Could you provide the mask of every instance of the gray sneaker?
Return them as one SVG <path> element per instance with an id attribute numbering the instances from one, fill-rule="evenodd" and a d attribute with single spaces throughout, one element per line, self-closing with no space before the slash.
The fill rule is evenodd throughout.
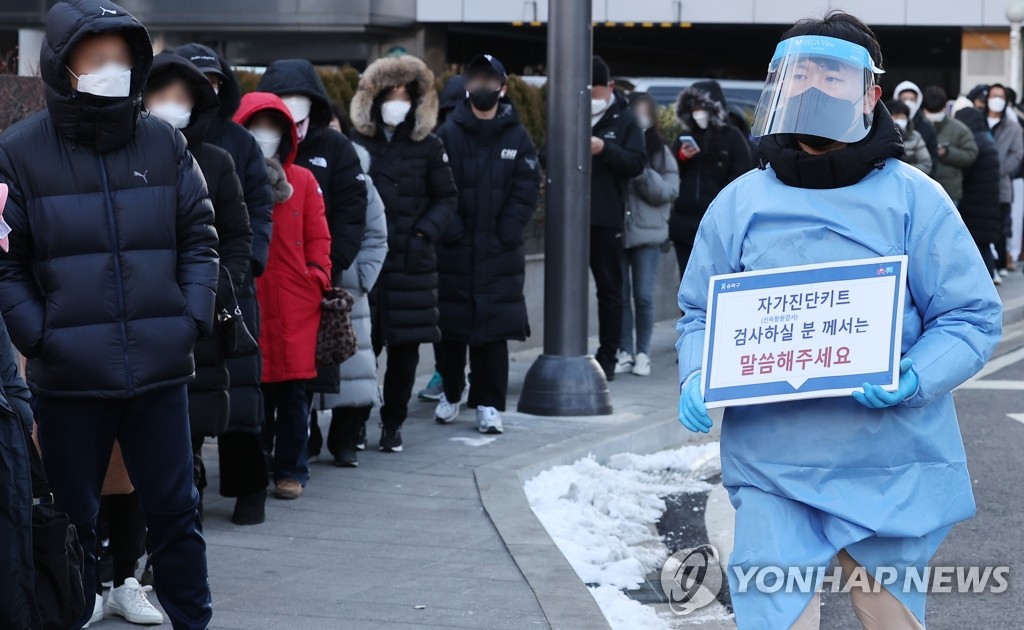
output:
<path id="1" fill-rule="evenodd" d="M 493 407 L 479 406 L 476 413 L 477 418 L 478 432 L 485 434 L 499 434 L 503 433 L 503 428 L 500 413 Z"/>
<path id="2" fill-rule="evenodd" d="M 444 392 L 443 381 L 441 375 L 436 371 L 426 387 L 417 394 L 418 398 L 423 401 L 439 401 Z"/>

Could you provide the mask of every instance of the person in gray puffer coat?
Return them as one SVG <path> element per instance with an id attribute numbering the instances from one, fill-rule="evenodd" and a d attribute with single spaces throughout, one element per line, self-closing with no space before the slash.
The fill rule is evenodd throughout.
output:
<path id="1" fill-rule="evenodd" d="M 327 447 L 334 457 L 335 466 L 354 467 L 358 465 L 357 452 L 365 447 L 366 423 L 373 408 L 381 403 L 377 372 L 377 364 L 371 341 L 372 326 L 369 301 L 369 294 L 376 283 L 388 251 L 388 237 L 384 203 L 368 174 L 365 178 L 368 200 L 366 223 L 361 245 L 353 264 L 335 276 L 335 285 L 349 292 L 355 299 L 351 317 L 358 344 L 358 353 L 340 365 L 340 394 L 321 394 L 317 399 L 320 409 L 332 409 L 332 418 L 327 437 Z M 362 146 L 354 144 L 364 172 L 370 173 L 370 155 Z"/>
<path id="2" fill-rule="evenodd" d="M 616 359 L 616 373 L 631 372 L 638 376 L 650 376 L 650 346 L 654 323 L 654 288 L 662 244 L 669 242 L 669 220 L 673 204 L 680 193 L 680 181 L 678 165 L 660 132 L 658 124 L 659 110 L 657 102 L 650 95 L 641 93 L 631 98 L 631 111 L 645 134 L 646 156 L 644 169 L 641 175 L 631 180 L 627 192 L 623 242 L 625 254 L 622 260 L 623 278 L 623 321 L 620 348 Z"/>

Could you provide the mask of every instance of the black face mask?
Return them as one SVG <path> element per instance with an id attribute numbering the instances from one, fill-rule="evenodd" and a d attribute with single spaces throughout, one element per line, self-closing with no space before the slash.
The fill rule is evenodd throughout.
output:
<path id="1" fill-rule="evenodd" d="M 816 88 L 811 88 L 789 99 L 784 113 L 783 127 L 791 129 L 800 129 L 801 133 L 793 135 L 799 140 L 812 147 L 820 148 L 836 142 L 831 136 L 844 134 L 853 126 L 856 115 L 856 105 L 852 102 L 830 96 Z"/>
<path id="2" fill-rule="evenodd" d="M 492 91 L 485 88 L 469 92 L 469 99 L 474 108 L 480 111 L 489 111 L 497 105 L 501 96 L 501 89 Z"/>

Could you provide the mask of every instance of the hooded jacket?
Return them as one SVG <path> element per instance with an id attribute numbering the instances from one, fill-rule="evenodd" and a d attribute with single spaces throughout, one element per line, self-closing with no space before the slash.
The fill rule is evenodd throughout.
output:
<path id="1" fill-rule="evenodd" d="M 699 225 L 709 205 L 724 187 L 751 168 L 752 162 L 749 144 L 736 128 L 729 124 L 727 116 L 720 102 L 716 100 L 707 92 L 696 87 L 691 87 L 681 93 L 676 106 L 677 117 L 683 124 L 682 135 L 691 135 L 696 141 L 701 151 L 689 159 L 682 159 L 680 151 L 680 138 L 675 139 L 672 145 L 672 152 L 678 163 L 680 183 L 680 192 L 674 203 L 669 225 L 670 237 L 673 241 L 689 244 L 693 242 Z M 707 129 L 702 129 L 693 122 L 692 112 L 699 109 L 710 113 Z"/>
<path id="2" fill-rule="evenodd" d="M 438 266 L 440 274 L 440 322 L 443 340 L 475 345 L 514 339 L 523 341 L 530 333 L 524 294 L 525 266 L 524 228 L 536 209 L 539 197 L 540 173 L 536 150 L 511 103 L 505 100 L 500 103 L 494 120 L 481 120 L 475 115 L 467 101 L 463 98 L 438 133 L 446 147 L 455 181 L 459 189 L 458 210 L 449 224 L 438 251 Z"/>
<path id="3" fill-rule="evenodd" d="M 357 353 L 339 366 L 339 386 L 319 399 L 322 409 L 331 409 L 337 407 L 354 408 L 376 406 L 381 402 L 377 371 L 377 359 L 373 349 L 371 313 L 369 295 L 377 282 L 387 254 L 387 225 L 384 204 L 369 175 L 367 175 L 368 202 L 366 228 L 364 232 L 362 245 L 354 263 L 348 269 L 335 273 L 335 284 L 349 292 L 356 299 L 350 314 L 358 348 Z M 369 155 L 363 147 L 355 145 L 364 172 L 369 172 L 371 168 Z"/>
<path id="4" fill-rule="evenodd" d="M 202 66 L 218 65 L 224 77 L 218 96 L 220 104 L 218 114 L 210 123 L 205 136 L 206 142 L 223 148 L 231 154 L 243 190 L 251 228 L 253 232 L 251 270 L 235 288 L 239 306 L 247 326 L 254 337 L 258 338 L 260 333 L 260 316 L 255 286 L 255 278 L 262 274 L 266 266 L 271 238 L 273 201 L 265 161 L 258 145 L 250 133 L 231 119 L 240 104 L 241 92 L 236 77 L 229 64 L 208 47 L 198 44 L 187 44 L 176 49 L 174 53 Z M 261 358 L 258 353 L 250 357 L 234 358 L 227 361 L 230 377 L 230 428 L 250 432 L 257 431 L 262 424 L 263 406 L 260 388 Z"/>
<path id="5" fill-rule="evenodd" d="M 592 157 L 590 222 L 591 226 L 620 230 L 624 228 L 625 207 L 629 181 L 643 172 L 645 157 L 643 133 L 636 123 L 625 96 L 615 91 L 614 100 L 592 128 L 592 136 L 604 140 L 604 151 Z"/>
<path id="6" fill-rule="evenodd" d="M 765 168 L 749 172 L 725 188 L 709 209 L 699 231 L 679 292 L 679 306 L 686 313 L 677 326 L 679 368 L 682 381 L 701 368 L 708 319 L 706 311 L 709 279 L 715 275 L 897 255 L 908 255 L 900 356 L 912 360 L 920 388 L 903 403 L 883 409 L 867 409 L 848 396 L 728 407 L 721 424 L 722 481 L 737 509 L 735 546 L 731 554 L 729 572 L 769 566 L 822 566 L 842 548 L 871 575 L 883 566 L 895 568 L 898 586 L 912 569 L 920 576 L 952 525 L 975 515 L 975 501 L 951 391 L 980 370 L 1000 340 L 1003 308 L 983 262 L 948 196 L 926 175 L 899 160 L 900 138 L 884 107 L 879 104 L 871 132 L 863 141 L 816 157 L 802 153 L 781 136 L 765 136 L 759 147 L 775 137 Z M 793 625 L 813 595 L 806 588 L 787 593 L 750 589 L 732 594 L 739 627 L 787 628 Z M 886 588 L 924 624 L 925 593 L 917 589 Z M 799 321 L 816 325 L 812 343 L 821 344 L 822 317 L 804 310 Z"/>
<path id="7" fill-rule="evenodd" d="M 256 91 L 243 97 L 234 120 L 245 127 L 259 113 L 274 112 L 287 122 L 287 129 L 276 158 L 267 159 L 275 194 L 274 229 L 267 269 L 257 281 L 262 320 L 259 342 L 263 361 L 262 382 L 269 383 L 310 379 L 316 376 L 315 350 L 321 315 L 321 297 L 331 286 L 330 237 L 320 188 L 312 173 L 294 163 L 299 144 L 296 128 L 288 109 L 276 95 Z"/>
<path id="8" fill-rule="evenodd" d="M 911 118 L 915 129 L 921 136 L 931 157 L 933 172 L 938 160 L 938 142 L 935 127 L 923 116 L 923 93 L 917 84 L 910 81 L 903 81 L 897 85 L 893 93 L 893 99 L 899 99 L 900 92 L 913 91 L 917 96 L 916 106 L 911 107 Z"/>
<path id="9" fill-rule="evenodd" d="M 11 227 L 10 252 L 0 257 L 0 309 L 19 351 L 30 359 L 29 380 L 36 393 L 57 397 L 132 397 L 151 390 L 191 381 L 194 369 L 192 350 L 198 336 L 211 330 L 218 273 L 213 211 L 202 174 L 180 133 L 154 117 L 138 115 L 152 60 L 148 35 L 140 23 L 118 6 L 103 1 L 71 0 L 56 4 L 48 14 L 39 65 L 47 91 L 47 109 L 9 128 L 0 138 L 0 180 L 10 185 L 10 197 L 4 217 Z M 72 91 L 67 66 L 72 48 L 86 36 L 97 33 L 123 33 L 134 55 L 130 97 L 123 99 L 100 98 Z"/>
<path id="10" fill-rule="evenodd" d="M 438 282 L 436 245 L 456 210 L 458 195 L 443 144 L 431 131 L 436 125 L 438 104 L 433 75 L 422 61 L 412 56 L 376 60 L 363 74 L 350 108 L 354 130 L 353 140 L 367 149 L 372 159 L 370 174 L 384 202 L 387 217 L 388 253 L 382 274 L 371 297 L 373 332 L 377 345 L 392 344 L 431 343 L 439 340 L 437 297 Z M 416 98 L 406 120 L 397 126 L 389 139 L 381 118 L 380 104 L 386 90 L 401 85 L 408 86 Z"/>
<path id="11" fill-rule="evenodd" d="M 332 118 L 331 104 L 324 86 L 313 65 L 308 60 L 282 60 L 271 63 L 260 82 L 258 90 L 282 96 L 301 95 L 310 98 L 312 102 L 307 133 L 300 142 L 295 163 L 313 172 L 323 192 L 332 242 L 331 256 L 333 266 L 339 271 L 349 268 L 360 249 L 365 222 L 367 191 L 360 163 L 350 140 L 329 126 Z"/>
<path id="12" fill-rule="evenodd" d="M 215 214 L 214 226 L 218 236 L 217 252 L 222 262 L 217 292 L 218 311 L 223 308 L 232 309 L 235 301 L 234 287 L 241 286 L 250 271 L 253 235 L 242 190 L 231 156 L 226 150 L 205 141 L 205 134 L 220 109 L 217 96 L 206 77 L 189 60 L 165 51 L 155 57 L 146 92 L 159 90 L 175 79 L 184 80 L 195 103 L 189 124 L 182 132 L 189 144 L 189 148 L 204 173 Z M 194 435 L 217 435 L 227 427 L 229 408 L 228 391 L 229 377 L 219 325 L 210 337 L 200 340 L 195 349 L 196 379 L 189 387 L 189 418 Z"/>
<path id="13" fill-rule="evenodd" d="M 972 106 L 957 111 L 955 118 L 971 129 L 978 148 L 978 157 L 963 173 L 963 192 L 958 208 L 960 214 L 976 242 L 985 245 L 996 242 L 1003 234 L 1003 219 L 1000 206 L 1000 184 L 1001 176 L 999 152 L 983 114 Z"/>

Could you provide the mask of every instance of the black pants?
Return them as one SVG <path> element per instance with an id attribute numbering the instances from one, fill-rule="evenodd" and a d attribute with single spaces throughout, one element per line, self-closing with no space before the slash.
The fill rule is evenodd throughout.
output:
<path id="1" fill-rule="evenodd" d="M 990 278 L 994 274 L 996 267 L 992 252 L 992 246 L 990 243 L 975 239 L 975 243 L 985 264 Z"/>
<path id="2" fill-rule="evenodd" d="M 106 532 L 109 539 L 108 552 L 113 564 L 113 584 L 115 588 L 123 585 L 126 579 L 134 576 L 138 561 L 145 549 L 146 526 L 145 518 L 136 492 L 126 495 L 110 495 L 102 498 L 97 531 Z M 97 578 L 97 595 L 102 593 L 102 585 Z"/>
<path id="3" fill-rule="evenodd" d="M 590 231 L 590 268 L 595 280 L 597 299 L 599 330 L 599 344 L 598 355 L 606 357 L 614 357 L 619 348 L 622 330 L 623 306 L 622 289 L 623 285 L 622 260 L 624 253 L 621 229 L 591 226 Z"/>
<path id="4" fill-rule="evenodd" d="M 689 242 L 679 241 L 673 241 L 675 251 L 679 268 L 680 276 L 681 278 L 685 273 L 686 267 L 692 252 L 693 244 Z"/>
<path id="5" fill-rule="evenodd" d="M 474 408 L 481 406 L 493 407 L 500 411 L 505 411 L 509 373 L 509 354 L 507 341 L 502 340 L 485 344 L 469 346 L 458 342 L 443 341 L 441 372 L 447 400 L 454 403 L 460 400 L 466 384 L 465 372 L 467 349 L 469 354 L 469 361 L 473 377 L 469 393 L 468 406 Z"/>
<path id="6" fill-rule="evenodd" d="M 387 344 L 388 355 L 383 388 L 383 405 L 381 409 L 381 419 L 385 428 L 394 429 L 401 427 L 408 415 L 408 406 L 414 385 L 419 358 L 419 344 Z M 383 348 L 375 341 L 374 352 L 378 357 L 381 353 Z"/>
<path id="7" fill-rule="evenodd" d="M 206 629 L 212 617 L 205 544 L 198 507 L 200 498 L 193 482 L 193 456 L 191 448 L 186 385 L 162 389 L 126 399 L 37 398 L 37 418 L 44 463 L 58 510 L 66 512 L 77 528 L 84 552 L 84 585 L 87 598 L 86 611 L 78 627 L 87 622 L 92 613 L 97 576 L 95 527 L 100 505 L 100 493 L 115 439 L 119 441 L 129 477 L 136 488 L 148 528 L 148 544 L 154 569 L 155 590 L 175 629 Z"/>
<path id="8" fill-rule="evenodd" d="M 1007 269 L 1007 241 L 1012 230 L 1011 225 L 1011 203 L 1000 203 L 1001 218 L 1004 228 L 1004 233 L 1000 238 L 996 239 L 995 245 L 996 253 L 995 268 L 999 270 Z"/>

